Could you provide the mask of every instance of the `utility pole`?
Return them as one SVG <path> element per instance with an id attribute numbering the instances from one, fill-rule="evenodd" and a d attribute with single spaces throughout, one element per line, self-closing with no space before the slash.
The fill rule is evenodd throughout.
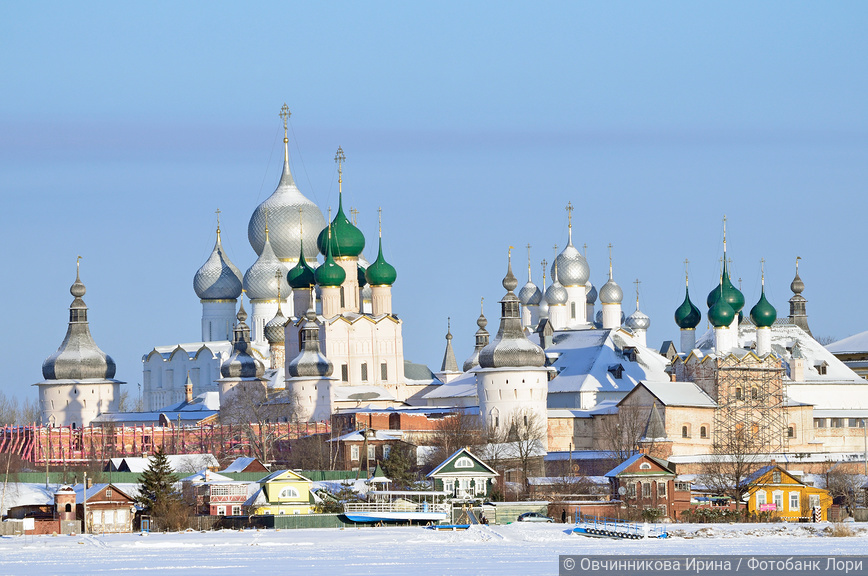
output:
<path id="1" fill-rule="evenodd" d="M 87 475 L 87 471 L 84 471 L 83 497 L 83 533 L 87 535 Z"/>

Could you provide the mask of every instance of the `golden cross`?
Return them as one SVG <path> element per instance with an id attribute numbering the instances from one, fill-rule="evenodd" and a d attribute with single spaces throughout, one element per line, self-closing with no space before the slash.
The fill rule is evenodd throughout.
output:
<path id="1" fill-rule="evenodd" d="M 276 270 L 275 273 L 275 277 L 277 281 L 277 287 L 278 303 L 280 306 L 281 294 L 281 274 L 280 270 Z"/>
<path id="2" fill-rule="evenodd" d="M 568 215 L 569 226 L 571 227 L 571 223 L 572 213 L 574 209 L 573 205 L 568 201 L 566 208 Z"/>
<path id="3" fill-rule="evenodd" d="M 284 124 L 285 138 L 288 130 L 288 120 L 291 116 L 291 112 L 289 110 L 288 106 L 285 102 L 281 108 L 281 111 L 279 115 L 282 119 Z"/>

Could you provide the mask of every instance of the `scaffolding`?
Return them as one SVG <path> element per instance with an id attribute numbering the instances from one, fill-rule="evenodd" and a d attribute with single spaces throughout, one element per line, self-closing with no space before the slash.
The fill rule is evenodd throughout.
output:
<path id="1" fill-rule="evenodd" d="M 737 451 L 745 455 L 761 455 L 787 452 L 789 432 L 786 395 L 783 383 L 784 369 L 779 360 L 771 355 L 761 359 L 749 352 L 740 358 L 734 355 L 718 359 L 715 371 L 715 385 L 717 408 L 714 414 L 713 436 L 715 451 L 720 453 Z"/>

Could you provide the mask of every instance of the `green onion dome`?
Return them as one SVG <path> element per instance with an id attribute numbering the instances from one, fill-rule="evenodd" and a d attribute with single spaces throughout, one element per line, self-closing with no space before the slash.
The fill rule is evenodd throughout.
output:
<path id="1" fill-rule="evenodd" d="M 378 256 L 374 263 L 369 266 L 365 272 L 365 276 L 368 283 L 373 286 L 391 286 L 395 281 L 397 276 L 395 268 L 384 260 L 382 246 L 382 238 L 379 239 L 379 249 Z"/>
<path id="2" fill-rule="evenodd" d="M 287 280 L 291 288 L 296 289 L 306 289 L 316 284 L 316 281 L 314 269 L 306 262 L 304 255 L 303 240 L 301 244 L 299 258 L 297 263 L 287 274 Z"/>
<path id="3" fill-rule="evenodd" d="M 736 314 L 743 309 L 745 302 L 744 296 L 732 283 L 729 277 L 726 261 L 724 261 L 723 272 L 721 279 L 721 283 L 713 290 L 709 294 L 707 300 L 708 307 L 711 308 L 722 293 L 725 300 L 733 309 Z"/>
<path id="4" fill-rule="evenodd" d="M 320 233 L 317 240 L 317 245 L 320 252 L 325 255 L 327 242 L 331 244 L 332 253 L 334 257 L 356 257 L 363 251 L 365 244 L 364 234 L 348 220 L 342 209 L 342 199 L 339 199 L 339 206 L 338 211 L 331 224 L 331 240 L 328 236 L 328 227 L 324 228 Z"/>
<path id="5" fill-rule="evenodd" d="M 763 288 L 760 299 L 755 306 L 751 309 L 750 314 L 751 319 L 756 326 L 763 328 L 770 327 L 775 322 L 777 315 L 775 308 L 769 303 L 765 296 Z"/>
<path id="6" fill-rule="evenodd" d="M 708 315 L 708 319 L 715 328 L 723 328 L 731 325 L 736 316 L 736 312 L 733 308 L 727 301 L 725 297 L 718 297 L 709 310 Z M 717 289 L 722 292 L 722 286 Z"/>
<path id="7" fill-rule="evenodd" d="M 346 273 L 342 267 L 336 263 L 332 255 L 332 243 L 328 242 L 326 248 L 326 258 L 323 264 L 318 267 L 315 273 L 316 284 L 325 287 L 338 287 L 346 280 Z"/>
<path id="8" fill-rule="evenodd" d="M 701 320 L 701 312 L 692 302 L 689 297 L 689 289 L 686 288 L 684 302 L 675 310 L 675 323 L 682 329 L 695 329 Z"/>

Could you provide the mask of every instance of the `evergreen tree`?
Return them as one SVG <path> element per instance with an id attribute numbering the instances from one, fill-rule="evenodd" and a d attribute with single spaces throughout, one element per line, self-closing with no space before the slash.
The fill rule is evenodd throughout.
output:
<path id="1" fill-rule="evenodd" d="M 165 454 L 160 448 L 151 458 L 148 469 L 143 472 L 140 478 L 140 486 L 137 502 L 141 504 L 156 522 L 159 528 L 164 529 L 180 530 L 184 527 L 191 512 L 190 508 L 184 503 L 180 493 L 175 488 L 177 478 L 172 469 Z"/>
<path id="2" fill-rule="evenodd" d="M 402 446 L 397 445 L 392 447 L 387 458 L 382 463 L 383 470 L 387 477 L 393 481 L 393 487 L 410 487 L 415 480 L 414 465 L 411 450 L 407 449 Z"/>

